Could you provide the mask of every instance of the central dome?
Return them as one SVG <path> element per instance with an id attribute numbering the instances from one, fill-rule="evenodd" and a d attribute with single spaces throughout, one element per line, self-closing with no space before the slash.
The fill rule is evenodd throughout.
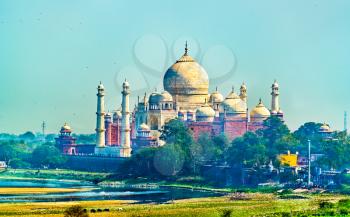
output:
<path id="1" fill-rule="evenodd" d="M 187 53 L 187 47 L 185 48 L 185 54 L 170 67 L 166 72 L 164 76 L 163 83 L 164 89 L 169 92 L 178 103 L 181 108 L 187 109 L 189 108 L 194 109 L 204 102 L 208 97 L 208 93 L 209 83 L 208 75 L 204 68 L 199 64 L 190 56 Z M 187 96 L 187 100 L 185 99 Z"/>

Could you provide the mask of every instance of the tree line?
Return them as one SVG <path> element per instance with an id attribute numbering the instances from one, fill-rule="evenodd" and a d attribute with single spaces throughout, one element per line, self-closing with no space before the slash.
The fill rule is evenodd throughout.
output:
<path id="1" fill-rule="evenodd" d="M 336 132 L 332 135 L 333 139 L 325 139 L 320 135 L 319 130 L 322 124 L 312 122 L 308 122 L 299 127 L 296 131 L 292 132 L 280 118 L 272 116 L 264 121 L 263 128 L 254 132 L 248 132 L 230 142 L 225 133 L 214 137 L 207 133 L 201 134 L 196 142 L 190 130 L 186 127 L 184 123 L 175 119 L 168 122 L 161 131 L 161 139 L 167 143 L 163 146 L 158 148 L 144 148 L 139 150 L 119 169 L 118 174 L 124 177 L 144 177 L 157 178 L 203 175 L 203 165 L 217 165 L 238 168 L 259 168 L 272 164 L 276 169 L 281 166 L 277 155 L 284 154 L 289 151 L 293 153 L 297 152 L 303 156 L 307 156 L 308 148 L 307 142 L 311 139 L 312 147 L 311 152 L 317 154 L 321 154 L 322 158 L 316 162 L 317 166 L 325 168 L 343 169 L 350 165 L 350 140 L 345 132 Z"/>

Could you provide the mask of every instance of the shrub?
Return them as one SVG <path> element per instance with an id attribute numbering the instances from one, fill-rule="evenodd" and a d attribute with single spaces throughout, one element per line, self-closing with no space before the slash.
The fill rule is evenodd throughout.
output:
<path id="1" fill-rule="evenodd" d="M 70 207 L 65 210 L 64 215 L 66 217 L 87 217 L 89 216 L 87 212 L 85 211 L 84 210 L 80 205 L 75 205 Z"/>
<path id="2" fill-rule="evenodd" d="M 339 214 L 342 215 L 348 215 L 349 213 L 349 212 L 346 208 L 342 208 L 339 210 Z"/>
<path id="3" fill-rule="evenodd" d="M 350 208 L 350 199 L 341 199 L 340 201 L 339 199 L 338 206 L 342 207 L 346 207 Z"/>
<path id="4" fill-rule="evenodd" d="M 222 211 L 221 217 L 230 217 L 233 211 L 229 209 L 226 209 Z"/>
<path id="5" fill-rule="evenodd" d="M 321 201 L 319 204 L 319 208 L 321 209 L 325 209 L 332 208 L 334 207 L 334 203 L 332 203 L 328 201 Z"/>
<path id="6" fill-rule="evenodd" d="M 281 215 L 281 217 L 291 217 L 292 216 L 290 212 L 282 212 Z"/>

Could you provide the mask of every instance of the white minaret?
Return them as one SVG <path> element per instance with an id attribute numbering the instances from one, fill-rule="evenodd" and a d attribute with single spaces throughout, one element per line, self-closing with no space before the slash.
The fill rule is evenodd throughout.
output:
<path id="1" fill-rule="evenodd" d="M 247 102 L 247 88 L 244 82 L 243 82 L 240 88 L 240 96 L 241 100 L 244 100 L 242 101 Z"/>
<path id="2" fill-rule="evenodd" d="M 279 86 L 276 80 L 275 80 L 271 87 L 272 88 L 271 97 L 272 95 L 271 108 L 271 112 L 272 114 L 276 114 L 276 113 L 280 112 L 279 99 Z"/>
<path id="3" fill-rule="evenodd" d="M 130 90 L 129 83 L 125 80 L 123 84 L 122 99 L 122 109 L 121 138 L 120 157 L 130 157 L 131 155 L 130 133 L 130 117 L 129 104 L 129 100 Z"/>
<path id="4" fill-rule="evenodd" d="M 105 146 L 105 125 L 104 114 L 105 116 L 104 107 L 104 97 L 105 93 L 104 91 L 104 87 L 101 82 L 99 83 L 97 90 L 98 90 L 97 97 L 97 109 L 96 116 L 97 114 L 96 121 L 96 147 L 99 148 L 104 148 Z"/>

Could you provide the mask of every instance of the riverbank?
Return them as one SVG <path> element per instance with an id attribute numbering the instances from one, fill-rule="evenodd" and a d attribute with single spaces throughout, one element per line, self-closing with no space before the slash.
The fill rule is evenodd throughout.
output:
<path id="1" fill-rule="evenodd" d="M 8 169 L 0 172 L 0 179 L 10 179 L 17 178 L 15 179 L 38 180 L 59 180 L 80 181 L 78 182 L 85 181 L 95 183 L 97 183 L 101 181 L 111 174 L 110 173 L 106 173 L 88 172 L 71 170 L 55 169 L 42 169 L 38 170 L 30 169 Z"/>
<path id="2" fill-rule="evenodd" d="M 228 196 L 211 198 L 203 198 L 180 200 L 175 200 L 168 204 L 134 204 L 134 201 L 95 201 L 44 203 L 10 203 L 0 204 L 0 216 L 18 216 L 20 215 L 28 217 L 41 216 L 54 217 L 63 216 L 64 210 L 73 205 L 80 205 L 89 212 L 90 216 L 108 217 L 113 216 L 129 217 L 134 216 L 142 217 L 147 216 L 192 216 L 211 217 L 224 216 L 229 213 L 227 216 L 238 216 L 242 217 L 249 216 L 299 216 L 313 214 L 319 212 L 320 204 L 324 203 L 335 204 L 332 209 L 335 213 L 340 212 L 336 203 L 342 199 L 348 199 L 348 197 L 339 195 L 310 195 L 305 199 L 281 199 L 277 198 L 272 194 L 247 194 L 247 198 L 243 199 Z M 328 207 L 326 211 L 332 211 Z M 342 210 L 344 213 L 346 210 Z"/>
<path id="3" fill-rule="evenodd" d="M 58 193 L 64 193 L 83 192 L 90 191 L 95 189 L 97 188 L 47 188 L 39 187 L 41 188 L 29 187 L 30 188 L 26 187 L 27 188 L 21 187 L 0 187 L 0 195 L 9 195 L 28 194 L 39 194 Z"/>
<path id="4" fill-rule="evenodd" d="M 97 185 L 109 187 L 118 187 L 125 186 L 143 188 L 171 187 L 176 188 L 195 190 L 206 191 L 221 193 L 230 193 L 239 192 L 254 193 L 258 192 L 265 193 L 273 193 L 281 189 L 281 188 L 274 186 L 270 186 L 250 188 L 246 187 L 245 188 L 241 187 L 240 188 L 234 187 L 219 187 L 205 183 L 206 182 L 201 180 L 195 179 L 191 180 L 188 178 L 183 177 L 176 180 L 171 181 L 167 180 L 161 180 L 163 181 L 148 179 L 146 178 L 128 179 L 118 181 L 114 181 L 108 180 L 101 182 Z"/>

